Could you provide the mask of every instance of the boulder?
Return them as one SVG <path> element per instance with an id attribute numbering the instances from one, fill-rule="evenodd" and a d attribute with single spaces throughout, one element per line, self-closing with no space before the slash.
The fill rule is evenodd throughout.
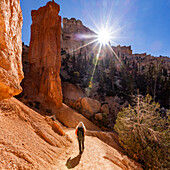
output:
<path id="1" fill-rule="evenodd" d="M 6 98 L 9 98 L 18 94 L 21 93 L 22 89 L 20 85 L 20 83 L 22 80 L 24 76 L 23 75 L 22 66 L 21 55 L 22 51 L 21 30 L 23 21 L 21 8 L 20 5 L 20 1 L 18 0 L 12 0 L 4 1 L 1 0 L 0 3 L 0 101 Z"/>
<path id="2" fill-rule="evenodd" d="M 102 117 L 102 113 L 99 113 L 95 114 L 95 119 L 98 120 L 102 120 L 103 116 Z"/>
<path id="3" fill-rule="evenodd" d="M 82 115 L 77 112 L 66 105 L 64 103 L 60 109 L 57 109 L 53 108 L 52 110 L 55 115 L 57 120 L 58 120 L 66 126 L 72 128 L 76 128 L 76 127 L 81 120 L 84 124 L 86 128 L 86 129 L 91 130 L 98 131 L 101 129 L 99 128 L 87 119 Z"/>
<path id="4" fill-rule="evenodd" d="M 97 113 L 100 109 L 101 105 L 99 101 L 97 100 L 92 99 L 87 97 L 86 97 L 82 99 L 81 102 L 82 109 L 84 109 L 88 111 L 89 113 L 93 114 Z"/>
<path id="5" fill-rule="evenodd" d="M 70 83 L 65 82 L 63 83 L 62 84 L 63 94 L 63 98 L 66 99 L 74 100 L 75 101 L 79 99 L 80 98 L 86 97 L 86 96 L 81 89 L 81 88 L 74 85 Z"/>
<path id="6" fill-rule="evenodd" d="M 101 112 L 104 113 L 109 114 L 109 105 L 107 104 L 103 104 L 101 107 Z"/>
<path id="7" fill-rule="evenodd" d="M 80 113 L 88 119 L 90 119 L 92 117 L 91 112 L 90 114 L 87 110 L 83 109 L 80 111 L 82 112 Z"/>
<path id="8" fill-rule="evenodd" d="M 29 50 L 28 57 L 30 66 L 29 69 L 29 73 L 25 76 L 24 87 L 24 92 L 27 96 L 34 97 L 38 98 L 38 97 L 47 102 L 55 104 L 59 109 L 62 104 L 62 93 L 60 76 L 61 58 L 60 53 L 61 23 L 61 18 L 58 14 L 60 10 L 60 6 L 54 2 L 49 1 L 45 6 L 31 12 L 32 19 L 31 32 L 31 37 Z"/>

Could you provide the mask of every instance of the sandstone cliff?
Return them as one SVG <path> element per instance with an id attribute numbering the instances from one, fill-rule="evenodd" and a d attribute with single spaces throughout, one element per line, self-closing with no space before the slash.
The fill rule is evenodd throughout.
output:
<path id="1" fill-rule="evenodd" d="M 33 22 L 31 28 L 31 38 L 29 52 L 28 57 L 30 66 L 29 67 L 29 73 L 26 77 L 24 84 L 26 94 L 30 96 L 36 96 L 50 103 L 54 103 L 60 109 L 62 102 L 62 98 L 61 81 L 59 76 L 61 63 L 60 50 L 61 26 L 61 18 L 58 14 L 60 9 L 59 5 L 53 2 L 47 2 L 46 6 L 42 7 L 37 10 L 33 10 L 31 14 Z"/>
<path id="2" fill-rule="evenodd" d="M 22 65 L 21 58 L 22 48 L 21 33 L 22 23 L 23 21 L 22 16 L 22 12 L 20 6 L 20 1 L 18 0 L 10 0 L 6 1 L 0 1 L 0 101 L 5 98 L 9 98 L 20 93 L 21 93 L 22 89 L 20 85 L 20 83 L 23 78 Z"/>

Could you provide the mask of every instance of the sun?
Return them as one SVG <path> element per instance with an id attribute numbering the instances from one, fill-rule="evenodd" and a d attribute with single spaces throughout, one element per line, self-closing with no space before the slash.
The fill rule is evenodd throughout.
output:
<path id="1" fill-rule="evenodd" d="M 98 34 L 97 39 L 100 44 L 106 46 L 104 45 L 108 44 L 111 39 L 111 36 L 108 30 L 104 29 L 100 30 Z"/>

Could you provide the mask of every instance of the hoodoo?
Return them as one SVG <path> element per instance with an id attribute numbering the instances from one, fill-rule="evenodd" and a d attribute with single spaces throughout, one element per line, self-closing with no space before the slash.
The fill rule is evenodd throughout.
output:
<path id="1" fill-rule="evenodd" d="M 58 14 L 60 10 L 60 6 L 54 2 L 49 1 L 45 6 L 31 12 L 33 22 L 31 28 L 31 38 L 29 52 L 28 56 L 29 60 L 30 66 L 29 74 L 24 83 L 24 86 L 26 86 L 26 94 L 31 96 L 35 96 L 43 98 L 47 102 L 55 104 L 60 109 L 62 102 L 62 98 L 61 81 L 59 76 L 61 64 L 60 48 L 61 28 L 61 18 Z"/>

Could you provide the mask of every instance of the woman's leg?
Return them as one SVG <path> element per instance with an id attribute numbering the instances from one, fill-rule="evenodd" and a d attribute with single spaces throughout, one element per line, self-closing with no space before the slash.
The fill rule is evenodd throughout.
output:
<path id="1" fill-rule="evenodd" d="M 81 148 L 81 140 L 78 139 L 79 147 L 79 153 L 81 154 L 82 153 Z"/>
<path id="2" fill-rule="evenodd" d="M 82 147 L 84 151 L 84 137 L 82 141 Z"/>

